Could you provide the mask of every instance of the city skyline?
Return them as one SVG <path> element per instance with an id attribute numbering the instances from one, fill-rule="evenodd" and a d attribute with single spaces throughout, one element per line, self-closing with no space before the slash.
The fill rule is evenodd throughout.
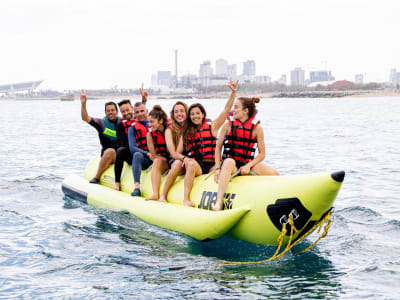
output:
<path id="1" fill-rule="evenodd" d="M 169 70 L 174 73 L 174 49 L 179 51 L 179 76 L 186 74 L 197 74 L 199 64 L 207 60 L 214 62 L 222 57 L 232 64 L 237 64 L 237 74 L 242 73 L 242 62 L 253 60 L 257 63 L 256 75 L 267 75 L 277 81 L 283 74 L 290 80 L 290 71 L 297 67 L 307 70 L 331 70 L 336 79 L 345 79 L 353 81 L 356 74 L 363 74 L 365 82 L 388 82 L 390 69 L 400 69 L 400 45 L 397 41 L 400 5 L 398 1 L 329 0 L 325 1 L 310 0 L 301 2 L 285 0 L 281 1 L 213 1 L 191 2 L 150 0 L 142 3 L 121 0 L 111 1 L 79 1 L 21 0 L 15 1 L 5 0 L 0 2 L 0 9 L 3 13 L 0 22 L 0 31 L 2 38 L 0 84 L 38 80 L 44 80 L 42 88 L 60 89 L 99 88 L 108 88 L 116 85 L 122 88 L 139 87 L 142 82 L 149 87 L 151 76 L 158 70 Z"/>

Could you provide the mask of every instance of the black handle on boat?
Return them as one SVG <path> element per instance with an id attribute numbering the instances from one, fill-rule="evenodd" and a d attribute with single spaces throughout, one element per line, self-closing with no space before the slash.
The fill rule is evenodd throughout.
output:
<path id="1" fill-rule="evenodd" d="M 145 170 L 145 174 L 146 173 L 150 172 L 152 168 L 152 164 Z"/>

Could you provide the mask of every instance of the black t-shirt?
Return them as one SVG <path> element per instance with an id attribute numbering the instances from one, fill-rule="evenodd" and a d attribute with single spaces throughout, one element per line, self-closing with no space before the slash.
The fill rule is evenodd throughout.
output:
<path id="1" fill-rule="evenodd" d="M 118 142 L 116 141 L 114 142 L 104 135 L 103 134 L 103 133 L 106 128 L 105 124 L 103 119 L 97 118 L 91 118 L 89 124 L 95 128 L 97 130 L 101 146 L 102 146 L 101 155 L 102 155 L 104 151 L 108 148 L 118 149 Z M 115 123 L 117 127 L 118 128 L 119 123 L 117 126 L 117 119 Z"/>

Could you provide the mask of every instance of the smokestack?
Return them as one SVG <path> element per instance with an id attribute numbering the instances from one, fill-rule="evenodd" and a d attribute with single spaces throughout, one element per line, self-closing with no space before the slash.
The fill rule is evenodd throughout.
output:
<path id="1" fill-rule="evenodd" d="M 177 80 L 178 77 L 178 50 L 175 50 L 175 74 Z"/>
<path id="2" fill-rule="evenodd" d="M 177 87 L 178 83 L 178 50 L 175 49 L 175 87 Z"/>

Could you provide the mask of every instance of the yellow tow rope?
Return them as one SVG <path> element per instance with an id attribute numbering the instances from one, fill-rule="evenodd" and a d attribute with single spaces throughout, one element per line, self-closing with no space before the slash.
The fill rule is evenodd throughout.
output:
<path id="1" fill-rule="evenodd" d="M 301 254 L 306 252 L 309 250 L 328 234 L 328 231 L 332 221 L 331 217 L 333 213 L 330 211 L 318 222 L 308 231 L 302 236 L 293 243 L 292 242 L 294 232 L 299 232 L 295 227 L 292 214 L 289 214 L 288 223 L 291 227 L 289 239 L 288 243 L 285 249 L 280 253 L 279 252 L 283 243 L 283 240 L 287 232 L 286 225 L 287 227 L 287 223 L 283 223 L 281 233 L 277 240 L 279 246 L 273 256 L 268 259 L 260 261 L 232 262 L 233 261 L 221 261 L 220 266 L 233 266 L 251 264 L 258 264 L 273 261 L 280 258 L 287 253 L 290 249 L 301 241 L 305 238 L 319 226 L 318 232 L 319 234 L 325 222 L 326 224 L 324 228 L 324 231 L 318 239 L 312 244 L 301 252 L 294 254 L 295 255 Z"/>

